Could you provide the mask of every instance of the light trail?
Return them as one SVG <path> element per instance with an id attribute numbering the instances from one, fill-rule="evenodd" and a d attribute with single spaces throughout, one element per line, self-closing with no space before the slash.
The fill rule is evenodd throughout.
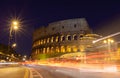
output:
<path id="1" fill-rule="evenodd" d="M 3 62 L 5 63 L 0 62 L 0 65 L 11 64 L 19 64 L 15 62 Z"/>
<path id="2" fill-rule="evenodd" d="M 116 42 L 119 43 L 120 43 L 120 41 Z"/>
<path id="3" fill-rule="evenodd" d="M 119 32 L 112 34 L 99 39 L 93 41 L 93 43 L 95 43 L 99 41 L 104 40 L 104 39 L 112 37 L 120 34 L 120 32 Z"/>
<path id="4" fill-rule="evenodd" d="M 116 65 L 110 65 L 112 66 L 108 66 L 103 69 L 105 73 L 106 72 L 117 72 L 118 71 Z"/>

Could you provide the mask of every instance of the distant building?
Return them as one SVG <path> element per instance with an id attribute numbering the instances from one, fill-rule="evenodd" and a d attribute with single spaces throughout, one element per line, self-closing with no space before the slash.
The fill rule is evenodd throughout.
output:
<path id="1" fill-rule="evenodd" d="M 0 43 L 0 62 L 9 61 L 19 61 L 19 59 L 18 55 L 15 50 L 12 49 L 14 48 L 10 48 L 8 51 L 8 46 Z"/>
<path id="2" fill-rule="evenodd" d="M 79 52 L 81 53 L 94 51 L 94 48 L 92 48 L 93 44 L 92 42 L 98 38 L 100 38 L 100 36 L 98 35 L 93 33 L 91 29 L 90 29 L 88 24 L 85 18 L 80 18 L 76 19 L 72 19 L 64 20 L 56 22 L 51 23 L 47 26 L 43 26 L 38 29 L 35 30 L 33 34 L 33 39 L 32 54 L 32 58 L 35 59 L 37 58 L 35 56 L 37 55 L 50 53 L 51 54 L 62 52 L 62 53 L 66 52 L 64 53 L 75 52 Z"/>

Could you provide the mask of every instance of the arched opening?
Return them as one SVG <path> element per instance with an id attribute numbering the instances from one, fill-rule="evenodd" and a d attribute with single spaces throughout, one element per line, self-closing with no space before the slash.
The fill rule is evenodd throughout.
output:
<path id="1" fill-rule="evenodd" d="M 76 46 L 73 46 L 73 52 L 77 52 L 78 50 Z"/>
<path id="2" fill-rule="evenodd" d="M 85 51 L 85 47 L 81 45 L 80 47 L 80 51 L 83 52 Z"/>
<path id="3" fill-rule="evenodd" d="M 71 47 L 69 46 L 67 46 L 67 52 L 71 52 Z"/>
<path id="4" fill-rule="evenodd" d="M 56 37 L 53 37 L 53 42 L 56 42 Z"/>
<path id="5" fill-rule="evenodd" d="M 58 35 L 56 38 L 56 42 L 58 42 Z"/>
<path id="6" fill-rule="evenodd" d="M 56 52 L 60 52 L 58 47 L 56 47 Z"/>
<path id="7" fill-rule="evenodd" d="M 45 53 L 45 48 L 43 48 L 43 53 Z"/>
<path id="8" fill-rule="evenodd" d="M 52 37 L 51 40 L 52 43 L 54 38 L 54 37 Z"/>
<path id="9" fill-rule="evenodd" d="M 78 37 L 76 36 L 78 35 L 74 35 L 73 39 L 74 37 L 74 40 L 77 40 Z"/>
<path id="10" fill-rule="evenodd" d="M 47 43 L 49 43 L 50 39 L 49 37 L 47 40 Z"/>
<path id="11" fill-rule="evenodd" d="M 35 53 L 36 55 L 37 53 L 37 48 Z"/>
<path id="12" fill-rule="evenodd" d="M 65 47 L 63 46 L 61 46 L 61 52 L 65 52 Z"/>
<path id="13" fill-rule="evenodd" d="M 41 40 L 41 44 L 43 44 L 43 40 Z"/>
<path id="14" fill-rule="evenodd" d="M 65 41 L 65 36 L 62 36 L 62 41 Z"/>
<path id="15" fill-rule="evenodd" d="M 39 46 L 40 44 L 40 39 L 39 41 Z"/>
<path id="16" fill-rule="evenodd" d="M 46 43 L 46 39 L 44 39 L 44 45 Z"/>
<path id="17" fill-rule="evenodd" d="M 68 36 L 68 40 L 71 40 L 71 36 L 69 34 Z"/>
<path id="18" fill-rule="evenodd" d="M 47 47 L 47 53 L 49 53 L 49 47 Z"/>
<path id="19" fill-rule="evenodd" d="M 54 48 L 52 46 L 51 48 L 51 53 L 55 52 L 54 51 Z"/>
<path id="20" fill-rule="evenodd" d="M 59 43 L 61 41 L 61 37 L 59 35 L 58 40 Z"/>

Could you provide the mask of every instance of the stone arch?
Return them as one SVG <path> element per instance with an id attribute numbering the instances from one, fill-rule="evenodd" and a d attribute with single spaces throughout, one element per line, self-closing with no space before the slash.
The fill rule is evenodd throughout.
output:
<path id="1" fill-rule="evenodd" d="M 73 40 L 77 40 L 78 38 L 78 37 L 75 33 L 73 36 Z"/>
<path id="2" fill-rule="evenodd" d="M 37 48 L 35 51 L 35 54 L 37 54 Z"/>
<path id="3" fill-rule="evenodd" d="M 54 37 L 51 37 L 51 42 L 53 42 Z"/>
<path id="4" fill-rule="evenodd" d="M 56 37 L 54 35 L 53 40 L 53 42 L 56 42 Z"/>
<path id="5" fill-rule="evenodd" d="M 43 40 L 41 40 L 41 44 L 43 44 Z"/>
<path id="6" fill-rule="evenodd" d="M 58 36 L 58 42 L 62 41 L 61 40 L 61 36 Z"/>
<path id="7" fill-rule="evenodd" d="M 80 51 L 83 52 L 85 51 L 85 46 L 81 45 L 80 46 Z"/>
<path id="8" fill-rule="evenodd" d="M 77 46 L 73 46 L 73 48 L 72 46 L 73 52 L 77 52 L 78 50 Z"/>
<path id="9" fill-rule="evenodd" d="M 55 52 L 54 51 L 54 48 L 52 46 L 51 48 L 51 53 Z"/>
<path id="10" fill-rule="evenodd" d="M 41 47 L 40 49 L 40 53 L 43 53 L 43 51 Z"/>
<path id="11" fill-rule="evenodd" d="M 67 46 L 66 49 L 67 52 L 71 52 L 72 51 L 71 46 Z"/>
<path id="12" fill-rule="evenodd" d="M 59 47 L 56 47 L 56 52 L 60 52 L 59 49 Z"/>
<path id="13" fill-rule="evenodd" d="M 41 44 L 39 39 L 39 46 Z"/>
<path id="14" fill-rule="evenodd" d="M 50 38 L 47 38 L 47 43 L 51 42 L 50 41 Z"/>
<path id="15" fill-rule="evenodd" d="M 44 45 L 46 43 L 46 39 L 44 39 Z"/>
<path id="16" fill-rule="evenodd" d="M 68 41 L 72 40 L 72 39 L 71 35 L 67 35 L 67 40 L 70 40 Z"/>
<path id="17" fill-rule="evenodd" d="M 61 46 L 61 52 L 65 52 L 65 46 Z"/>
<path id="18" fill-rule="evenodd" d="M 50 49 L 51 48 L 47 47 L 47 53 L 49 53 Z"/>
<path id="19" fill-rule="evenodd" d="M 58 42 L 58 37 L 57 35 L 55 41 Z"/>
<path id="20" fill-rule="evenodd" d="M 43 48 L 43 53 L 46 53 L 46 48 Z"/>
<path id="21" fill-rule="evenodd" d="M 63 35 L 62 34 L 60 42 L 61 41 L 65 41 L 65 36 Z"/>

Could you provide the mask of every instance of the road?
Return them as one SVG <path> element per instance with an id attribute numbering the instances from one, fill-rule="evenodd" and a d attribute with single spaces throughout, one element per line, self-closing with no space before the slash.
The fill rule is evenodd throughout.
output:
<path id="1" fill-rule="evenodd" d="M 32 72 L 30 73 L 35 72 L 36 72 L 36 74 L 34 73 L 32 76 L 32 78 L 120 78 L 120 72 L 104 72 L 100 70 L 91 69 L 79 68 L 80 69 L 73 68 L 69 68 L 63 67 L 53 66 L 41 65 L 37 66 L 39 65 L 30 65 L 29 67 Z"/>
<path id="2" fill-rule="evenodd" d="M 25 66 L 21 66 L 7 67 L 0 68 L 0 78 L 120 78 L 120 72 L 104 72 L 100 70 L 95 69 L 79 68 L 71 68 L 58 66 L 44 65 L 29 65 Z"/>

